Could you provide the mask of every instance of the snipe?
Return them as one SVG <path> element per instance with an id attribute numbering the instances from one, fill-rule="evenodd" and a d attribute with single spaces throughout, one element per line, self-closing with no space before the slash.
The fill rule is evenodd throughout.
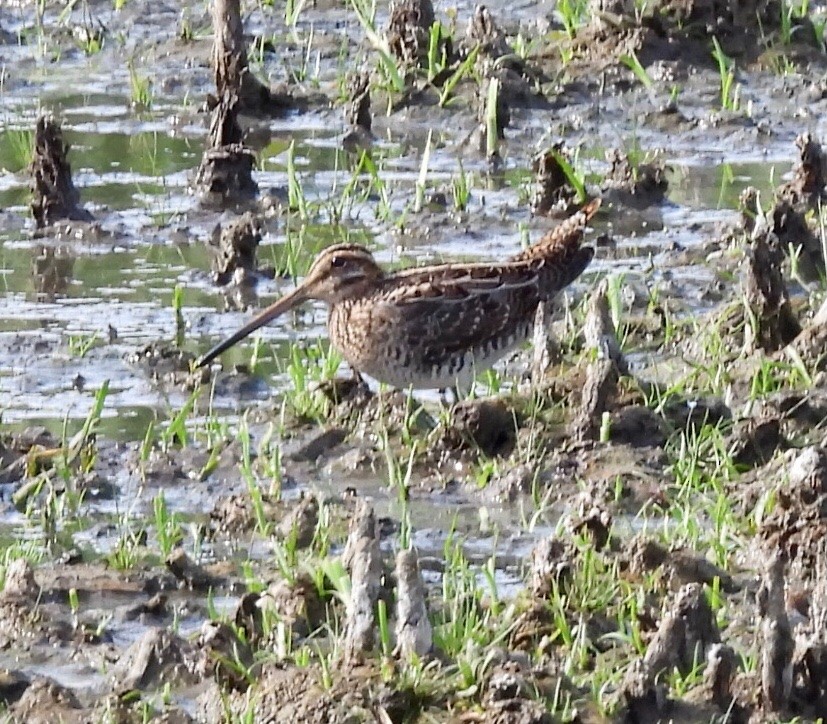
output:
<path id="1" fill-rule="evenodd" d="M 248 324 L 210 350 L 198 363 L 201 367 L 252 332 L 305 301 L 321 300 L 329 306 L 328 330 L 331 342 L 355 370 L 398 388 L 446 388 L 469 383 L 475 372 L 484 371 L 530 337 L 538 304 L 551 299 L 580 275 L 594 256 L 591 248 L 579 246 L 586 226 L 601 204 L 597 198 L 521 253 L 502 264 L 474 263 L 441 264 L 388 273 L 378 266 L 369 250 L 354 244 L 338 244 L 322 251 L 302 283 L 253 318 Z"/>

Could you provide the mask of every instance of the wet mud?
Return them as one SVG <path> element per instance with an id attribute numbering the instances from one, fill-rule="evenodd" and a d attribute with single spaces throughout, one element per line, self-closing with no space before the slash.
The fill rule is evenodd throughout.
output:
<path id="1" fill-rule="evenodd" d="M 0 10 L 0 296 L 0 698 L 3 721 L 130 722 L 293 722 L 816 721 L 827 711 L 825 534 L 827 530 L 825 231 L 825 9 L 784 3 L 612 2 L 436 7 L 428 0 L 349 4 L 124 1 L 2 6 Z M 386 267 L 511 259 L 594 198 L 588 244 L 597 257 L 554 307 L 539 309 L 533 344 L 477 377 L 471 390 L 414 392 L 384 388 L 348 369 L 326 342 L 324 308 L 309 304 L 201 368 L 198 357 L 303 278 L 318 251 L 336 242 L 365 243 Z"/>

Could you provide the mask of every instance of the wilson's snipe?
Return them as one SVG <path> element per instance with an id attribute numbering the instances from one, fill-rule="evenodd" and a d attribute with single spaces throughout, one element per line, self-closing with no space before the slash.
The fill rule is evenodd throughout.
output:
<path id="1" fill-rule="evenodd" d="M 579 276 L 593 258 L 593 249 L 579 246 L 585 226 L 601 204 L 597 198 L 524 251 L 503 264 L 465 263 L 435 265 L 388 273 L 380 268 L 367 248 L 352 244 L 335 245 L 321 252 L 302 283 L 261 312 L 246 325 L 213 348 L 198 362 L 201 367 L 260 327 L 307 300 L 321 300 L 329 305 L 328 329 L 331 342 L 355 370 L 398 388 L 446 388 L 469 383 L 475 372 L 484 371 L 530 337 L 538 303 L 550 300 Z"/>

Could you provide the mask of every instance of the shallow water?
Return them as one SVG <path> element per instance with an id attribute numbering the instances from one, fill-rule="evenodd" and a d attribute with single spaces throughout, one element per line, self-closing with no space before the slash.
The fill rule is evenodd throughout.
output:
<path id="1" fill-rule="evenodd" d="M 212 282 L 207 241 L 216 225 L 236 215 L 202 208 L 189 187 L 201 157 L 208 119 L 198 108 L 211 85 L 205 36 L 189 47 L 175 42 L 180 5 L 132 1 L 120 16 L 106 2 L 95 7 L 103 22 L 124 33 L 123 40 L 108 40 L 101 54 L 89 57 L 65 42 L 57 64 L 34 43 L 0 46 L 0 64 L 15 71 L 0 86 L 0 414 L 3 432 L 41 424 L 60 439 L 80 429 L 104 380 L 110 384 L 98 435 L 109 444 L 142 441 L 150 424 L 164 425 L 186 403 L 188 392 L 157 381 L 128 357 L 149 344 L 181 338 L 172 301 L 175 287 L 183 289 L 183 350 L 199 355 L 249 318 L 252 310 L 238 310 Z M 602 274 L 625 274 L 629 283 L 673 281 L 693 312 L 709 309 L 698 293 L 714 276 L 714 267 L 695 263 L 663 268 L 656 263 L 673 245 L 696 251 L 718 229 L 735 219 L 739 194 L 752 184 L 767 198 L 788 173 L 796 154 L 792 141 L 802 127 L 784 106 L 783 82 L 763 79 L 750 93 L 763 101 L 774 133 L 759 133 L 748 123 L 708 124 L 716 78 L 703 71 L 688 80 L 680 98 L 683 113 L 704 122 L 679 135 L 637 123 L 637 116 L 658 107 L 661 100 L 643 91 L 597 102 L 567 95 L 549 112 L 517 111 L 506 134 L 503 169 L 493 172 L 465 141 L 474 123 L 471 112 L 415 107 L 386 118 L 375 104 L 375 156 L 387 189 L 392 223 L 381 219 L 377 190 L 349 208 L 342 226 L 332 226 L 323 204 L 318 216 L 304 222 L 289 214 L 267 219 L 259 262 L 278 267 L 288 245 L 302 235 L 301 259 L 306 265 L 319 249 L 346 238 L 368 244 L 382 263 L 412 264 L 435 260 L 504 258 L 518 250 L 526 234 L 536 240 L 552 223 L 530 215 L 531 157 L 550 136 L 551 122 L 568 123 L 567 145 L 581 147 L 582 167 L 594 184 L 606 170 L 605 149 L 617 146 L 657 152 L 669 168 L 667 201 L 617 231 L 611 210 L 597 220 L 598 231 L 614 231 L 617 256 L 601 254 L 572 291 L 579 296 Z M 508 599 L 523 587 L 522 568 L 537 540 L 551 533 L 554 519 L 526 525 L 533 512 L 529 501 L 506 505 L 470 501 L 466 493 L 415 493 L 407 509 L 427 582 L 439 584 L 445 542 L 461 537 L 468 560 L 477 568 L 495 556 L 497 594 Z M 290 148 L 307 199 L 336 205 L 356 163 L 341 147 L 344 124 L 339 107 L 257 124 L 255 180 L 275 204 L 286 196 Z M 20 147 L 43 109 L 62 121 L 76 187 L 101 228 L 86 238 L 35 237 L 28 209 L 28 180 Z M 216 388 L 212 408 L 232 425 L 246 409 L 273 404 L 290 380 L 283 370 L 293 341 L 324 339 L 324 308 L 312 304 L 260 331 L 267 352 L 258 369 L 260 380 L 240 395 L 232 385 Z M 62 531 L 89 558 L 112 553 L 126 522 L 148 523 L 156 488 L 141 485 L 124 464 L 109 472 L 118 492 L 113 500 L 87 501 L 83 514 Z M 381 472 L 344 473 L 314 469 L 284 494 L 289 500 L 308 487 L 335 502 L 349 485 L 373 501 L 378 514 L 398 521 L 404 512 Z M 231 480 L 178 480 L 164 490 L 169 507 L 183 516 L 189 545 L 218 498 L 245 489 L 237 473 Z M 45 674 L 72 688 L 100 690 L 105 678 L 91 667 L 37 650 L 0 661 L 30 674 Z M 316 9 L 321 72 L 311 83 L 335 99 L 341 62 L 337 57 L 342 9 Z M 410 208 L 430 127 L 434 127 L 427 189 L 447 194 L 448 211 L 433 206 L 417 214 Z M 0 534 L 7 541 L 31 539 L 49 555 L 43 533 L 13 507 L 4 490 Z M 153 76 L 153 107 L 142 111 L 130 107 L 128 58 L 140 52 L 139 71 Z M 232 558 L 268 562 L 273 546 L 241 539 L 234 551 L 204 543 L 202 562 Z M 450 182 L 463 171 L 471 186 L 470 206 L 463 215 L 450 212 Z M 195 599 L 199 604 L 180 618 L 180 633 L 193 634 L 207 617 L 204 596 L 181 595 L 172 605 Z M 104 591 L 84 602 L 84 609 L 108 611 L 134 600 L 137 593 Z M 114 622 L 107 627 L 117 649 L 128 647 L 148 628 L 136 622 Z M 250 301 L 257 309 L 293 286 L 289 278 L 260 281 Z M 32 19 L 24 8 L 0 12 L 4 29 L 37 37 Z M 253 339 L 221 356 L 226 368 L 249 363 Z M 286 73 L 280 60 L 268 53 L 258 70 L 277 81 Z M 536 2 L 508 6 L 513 22 L 534 17 Z M 219 612 L 231 613 L 239 597 L 229 593 L 212 599 Z M 263 32 L 269 21 L 256 9 L 247 20 L 249 33 Z M 659 360 L 642 351 L 631 358 L 637 369 L 652 369 Z M 205 27 L 202 6 L 189 8 L 196 27 Z M 301 55 L 294 46 L 285 64 Z M 806 121 L 818 131 L 821 117 Z"/>
<path id="2" fill-rule="evenodd" d="M 181 405 L 183 396 L 171 389 L 162 394 L 137 367 L 125 361 L 126 355 L 153 341 L 175 338 L 176 324 L 171 302 L 175 285 L 184 287 L 185 348 L 197 354 L 248 318 L 248 312 L 222 312 L 222 295 L 210 281 L 206 240 L 216 219 L 199 211 L 187 185 L 187 176 L 199 160 L 201 139 L 152 133 L 77 132 L 71 113 L 65 122 L 77 184 L 85 204 L 100 220 L 108 238 L 95 241 L 32 239 L 30 222 L 23 228 L 0 230 L 0 275 L 4 312 L 0 328 L 0 391 L 4 422 L 43 424 L 57 434 L 66 415 L 75 421 L 84 419 L 97 386 L 109 378 L 112 390 L 105 409 L 105 434 L 121 440 L 142 439 L 148 419 Z M 741 191 L 750 184 L 768 194 L 789 162 L 726 162 L 710 165 L 700 158 L 667 159 L 670 168 L 669 206 L 664 207 L 665 230 L 652 232 L 653 239 L 675 240 L 677 228 L 729 219 Z M 319 196 L 330 195 L 345 174 L 335 174 L 337 150 L 316 145 L 321 136 L 285 134 L 282 144 L 273 141 L 264 149 L 267 171 L 256 176 L 260 186 L 277 188 L 285 186 L 284 157 L 291 138 L 295 142 L 296 161 L 309 188 Z M 315 308 L 281 320 L 260 333 L 267 342 L 283 342 L 294 337 L 314 337 L 323 333 L 324 309 Z M 24 174 L 0 175 L 0 203 L 8 215 L 25 216 L 28 193 Z M 453 242 L 449 235 L 438 244 L 421 244 L 408 260 L 434 255 L 444 259 L 473 257 L 459 232 Z M 478 248 L 481 256 L 493 258 L 512 253 L 520 242 L 514 232 L 487 240 Z M 261 262 L 275 261 L 285 240 L 283 229 L 265 235 L 259 255 Z M 333 240 L 326 227 L 310 225 L 305 229 L 306 256 Z M 289 281 L 260 282 L 257 291 L 260 305 L 275 298 Z M 0 165 L 9 168 L 12 131 L 0 132 Z M 417 173 L 397 171 L 394 178 L 400 196 L 415 183 Z M 507 188 L 494 194 L 475 188 L 471 193 L 489 206 L 491 196 L 515 204 Z M 81 358 L 70 349 L 70 340 L 85 341 L 95 336 L 90 350 Z M 249 354 L 244 345 L 226 354 L 225 360 L 242 362 Z M 684 231 L 677 238 L 683 244 L 697 243 L 701 237 Z M 632 271 L 646 260 L 624 257 L 622 265 Z M 387 235 L 362 228 L 360 238 L 367 240 Z M 395 250 L 379 247 L 380 257 L 395 258 Z M 73 383 L 79 374 L 86 380 L 82 392 Z M 634 245 L 648 244 L 647 236 L 636 236 Z M 118 336 L 110 344 L 110 324 Z M 607 267 L 598 260 L 595 270 Z M 73 97 L 63 99 L 67 108 Z"/>

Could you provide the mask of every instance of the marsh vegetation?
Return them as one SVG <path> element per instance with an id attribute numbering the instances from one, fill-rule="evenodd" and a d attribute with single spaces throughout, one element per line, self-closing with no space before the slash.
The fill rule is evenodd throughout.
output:
<path id="1" fill-rule="evenodd" d="M 827 95 L 824 7 L 803 3 L 560 1 L 552 5 L 440 5 L 427 0 L 320 2 L 149 2 L 145 0 L 40 0 L 0 7 L 0 700 L 5 721 L 126 722 L 377 722 L 816 721 L 827 714 L 827 533 L 825 188 L 827 165 L 819 140 Z M 587 239 L 597 257 L 551 313 L 550 333 L 478 377 L 458 400 L 358 383 L 326 338 L 322 305 L 306 305 L 227 352 L 209 369 L 195 368 L 197 357 L 305 276 L 318 251 L 338 242 L 364 243 L 386 267 L 509 258 L 595 197 L 602 202 Z"/>

